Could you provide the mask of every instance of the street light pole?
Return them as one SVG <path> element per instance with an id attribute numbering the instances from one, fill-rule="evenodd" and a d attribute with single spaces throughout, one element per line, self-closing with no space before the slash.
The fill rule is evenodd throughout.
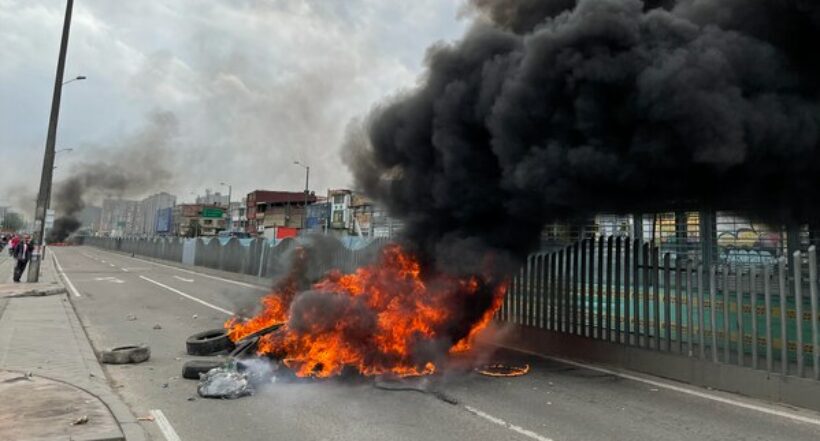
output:
<path id="1" fill-rule="evenodd" d="M 51 191 L 54 161 L 56 134 L 57 130 L 66 55 L 74 0 L 67 0 L 66 9 L 56 72 L 50 116 L 40 185 L 35 213 L 35 222 L 33 234 L 33 247 L 32 259 L 26 280 L 31 283 L 38 282 L 39 278 L 41 256 L 43 256 L 44 251 L 42 247 L 45 225 L 46 209 Z"/>
<path id="2" fill-rule="evenodd" d="M 299 161 L 294 161 L 294 164 L 305 168 L 306 172 L 305 182 L 304 199 L 304 210 L 302 218 L 302 229 L 306 229 L 307 207 L 309 191 L 309 178 L 310 166 L 303 164 Z"/>
<path id="3" fill-rule="evenodd" d="M 50 209 L 52 186 L 49 186 L 47 199 L 46 202 L 46 213 Z M 67 148 L 63 149 L 57 150 L 54 153 L 54 154 L 56 158 L 56 154 L 63 152 L 69 152 L 73 151 L 73 148 Z M 57 169 L 55 165 L 52 170 Z"/>
<path id="4" fill-rule="evenodd" d="M 81 75 L 76 77 L 62 83 L 62 85 L 65 85 L 75 81 L 78 81 L 87 79 L 87 77 Z"/>
<path id="5" fill-rule="evenodd" d="M 229 190 L 228 197 L 227 205 L 228 221 L 228 232 L 233 232 L 231 206 L 232 186 L 223 182 L 219 185 L 226 186 L 227 186 Z"/>

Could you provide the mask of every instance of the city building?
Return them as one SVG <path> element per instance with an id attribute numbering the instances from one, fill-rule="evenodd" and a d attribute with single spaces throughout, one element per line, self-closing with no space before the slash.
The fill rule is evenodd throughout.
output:
<path id="1" fill-rule="evenodd" d="M 256 190 L 248 194 L 246 198 L 246 215 L 247 219 L 246 232 L 253 234 L 259 234 L 268 237 L 277 237 L 276 228 L 299 229 L 304 227 L 303 221 L 305 217 L 305 202 L 309 205 L 317 201 L 315 194 L 311 193 L 306 197 L 305 192 L 293 192 Z"/>
<path id="2" fill-rule="evenodd" d="M 219 192 L 214 192 L 212 193 L 210 189 L 205 189 L 205 196 L 196 196 L 196 204 L 209 205 L 216 205 L 226 207 L 229 202 L 229 195 L 224 195 Z"/>
<path id="3" fill-rule="evenodd" d="M 350 209 L 353 191 L 345 189 L 330 189 L 328 192 L 328 201 L 330 204 L 330 211 L 329 215 L 330 221 L 330 229 L 339 230 L 348 230 L 351 226 L 351 220 Z"/>
<path id="4" fill-rule="evenodd" d="M 138 221 L 139 201 L 120 199 L 104 199 L 101 212 L 100 231 L 102 234 L 114 237 L 121 237 L 136 234 Z"/>
<path id="5" fill-rule="evenodd" d="M 325 232 L 329 227 L 331 203 L 326 200 L 321 200 L 313 204 L 307 205 L 307 220 L 306 229 L 315 232 Z"/>
<path id="6" fill-rule="evenodd" d="M 230 204 L 230 208 L 229 213 L 230 223 L 228 226 L 228 231 L 235 232 L 245 232 L 247 225 L 247 218 L 246 213 L 247 209 L 245 197 L 242 201 L 232 201 Z"/>
<path id="7" fill-rule="evenodd" d="M 132 234 L 138 235 L 151 236 L 157 234 L 157 223 L 159 211 L 165 209 L 174 207 L 176 204 L 176 197 L 166 192 L 162 192 L 150 196 L 140 201 L 138 216 L 134 230 Z"/>
<path id="8" fill-rule="evenodd" d="M 226 224 L 225 207 L 216 205 L 194 204 L 178 204 L 172 210 L 173 234 L 186 237 L 213 236 L 226 229 Z"/>

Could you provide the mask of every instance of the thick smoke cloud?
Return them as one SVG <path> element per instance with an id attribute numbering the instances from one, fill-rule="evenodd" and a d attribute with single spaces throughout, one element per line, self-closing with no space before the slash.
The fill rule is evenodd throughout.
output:
<path id="1" fill-rule="evenodd" d="M 147 125 L 137 132 L 124 137 L 118 144 L 104 147 L 92 147 L 95 153 L 85 155 L 95 159 L 72 166 L 68 178 L 55 184 L 55 190 L 52 196 L 53 206 L 58 217 L 48 237 L 48 242 L 61 242 L 81 226 L 76 216 L 89 202 L 97 202 L 104 197 L 139 197 L 162 188 L 171 182 L 173 177 L 172 170 L 176 159 L 173 142 L 178 129 L 177 118 L 170 112 L 156 112 L 149 115 Z"/>
<path id="2" fill-rule="evenodd" d="M 420 87 L 377 107 L 359 130 L 351 129 L 346 156 L 359 186 L 386 205 L 393 214 L 404 219 L 409 240 L 428 256 L 439 256 L 438 264 L 462 263 L 466 269 L 478 270 L 488 249 L 499 259 L 519 259 L 535 245 L 544 222 L 570 219 L 602 211 L 625 212 L 678 208 L 738 209 L 774 221 L 816 219 L 820 214 L 816 189 L 820 181 L 816 165 L 820 159 L 820 104 L 817 93 L 817 58 L 811 56 L 811 42 L 819 40 L 818 7 L 814 2 L 764 0 L 758 1 L 690 0 L 644 3 L 638 0 L 521 1 L 475 0 L 481 16 L 459 43 L 432 47 L 428 55 L 426 74 Z"/>

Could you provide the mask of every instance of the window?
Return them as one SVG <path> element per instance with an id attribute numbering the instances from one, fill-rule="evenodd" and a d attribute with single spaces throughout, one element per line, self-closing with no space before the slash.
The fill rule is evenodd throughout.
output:
<path id="1" fill-rule="evenodd" d="M 343 194 L 338 194 L 333 196 L 333 203 L 336 204 L 342 204 L 344 203 L 345 195 Z"/>

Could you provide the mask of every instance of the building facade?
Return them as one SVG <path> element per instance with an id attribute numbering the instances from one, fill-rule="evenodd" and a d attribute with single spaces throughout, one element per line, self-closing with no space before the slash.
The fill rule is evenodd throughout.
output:
<path id="1" fill-rule="evenodd" d="M 271 236 L 269 231 L 279 227 L 288 228 L 303 228 L 305 219 L 305 201 L 309 205 L 316 202 L 317 198 L 313 193 L 306 196 L 304 192 L 293 192 L 257 190 L 248 194 L 246 198 L 246 211 L 247 221 L 246 232 L 253 234 L 264 234 Z"/>
<path id="2" fill-rule="evenodd" d="M 140 201 L 138 220 L 134 234 L 148 236 L 152 236 L 157 234 L 157 221 L 160 210 L 171 208 L 176 205 L 176 197 L 166 192 L 162 192 L 150 196 Z"/>
<path id="3" fill-rule="evenodd" d="M 120 199 L 105 199 L 102 206 L 100 226 L 100 231 L 102 234 L 114 237 L 121 237 L 136 234 L 138 222 L 141 225 L 139 218 L 139 201 Z"/>
<path id="4" fill-rule="evenodd" d="M 173 234 L 186 237 L 213 236 L 226 229 L 227 223 L 225 213 L 225 207 L 216 205 L 194 204 L 179 204 L 172 209 Z"/>

